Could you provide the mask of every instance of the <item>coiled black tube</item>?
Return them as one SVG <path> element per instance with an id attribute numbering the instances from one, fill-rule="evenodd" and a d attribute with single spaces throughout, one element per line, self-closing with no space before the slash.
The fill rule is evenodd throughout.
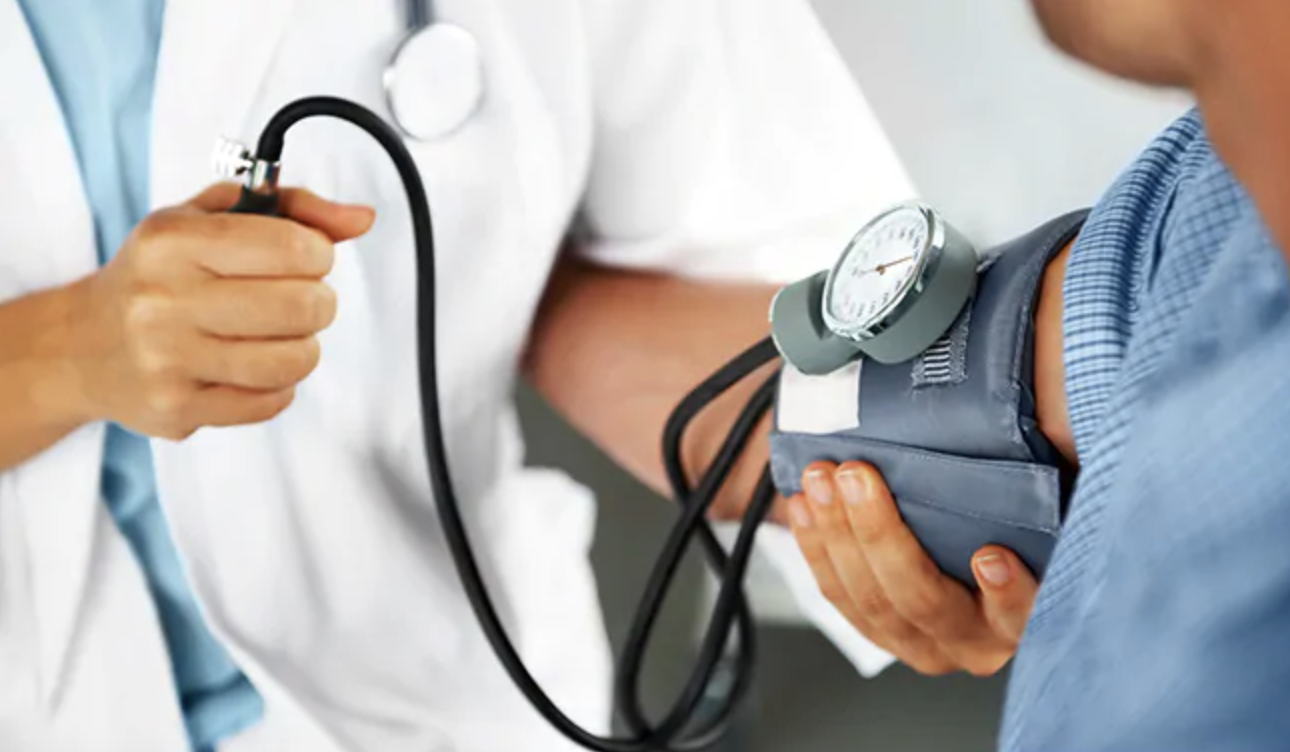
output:
<path id="1" fill-rule="evenodd" d="M 672 414 L 665 429 L 663 452 L 669 480 L 682 513 L 648 582 L 622 656 L 614 694 L 619 713 L 633 734 L 628 737 L 605 737 L 588 732 L 564 714 L 530 674 L 507 635 L 486 588 L 461 515 L 446 455 L 440 415 L 437 369 L 435 251 L 431 211 L 422 178 L 401 137 L 376 114 L 355 103 L 334 97 L 308 97 L 288 104 L 271 119 L 261 135 L 255 157 L 270 162 L 280 161 L 287 131 L 300 120 L 321 116 L 343 119 L 367 132 L 383 146 L 393 161 L 408 195 L 416 247 L 419 386 L 426 458 L 437 511 L 464 590 L 485 636 L 508 674 L 535 709 L 567 738 L 595 752 L 691 752 L 714 743 L 729 725 L 751 678 L 755 629 L 741 589 L 758 526 L 769 511 L 776 495 L 767 469 L 763 471 L 737 541 L 729 556 L 709 527 L 704 516 L 760 421 L 772 404 L 776 375 L 763 383 L 740 416 L 714 462 L 692 489 L 681 464 L 681 441 L 690 422 L 717 397 L 776 356 L 769 339 L 755 345 L 693 391 Z M 696 535 L 723 582 L 694 670 L 678 701 L 660 724 L 651 724 L 643 715 L 637 685 L 649 638 L 667 591 L 687 547 Z M 690 728 L 734 627 L 738 627 L 739 649 L 735 684 L 713 717 L 696 730 Z M 277 206 L 262 195 L 246 192 L 239 210 L 270 215 Z"/>

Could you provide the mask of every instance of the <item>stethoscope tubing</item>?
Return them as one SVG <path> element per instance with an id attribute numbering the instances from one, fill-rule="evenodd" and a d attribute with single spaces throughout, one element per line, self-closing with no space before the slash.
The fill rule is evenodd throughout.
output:
<path id="1" fill-rule="evenodd" d="M 405 36 L 410 37 L 430 25 L 435 17 L 435 12 L 433 0 L 405 0 Z"/>

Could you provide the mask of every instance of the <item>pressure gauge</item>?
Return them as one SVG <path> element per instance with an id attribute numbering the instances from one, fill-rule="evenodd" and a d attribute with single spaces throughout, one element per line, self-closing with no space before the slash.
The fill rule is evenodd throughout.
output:
<path id="1" fill-rule="evenodd" d="M 824 316 L 829 328 L 840 336 L 859 341 L 869 339 L 882 328 L 887 315 L 903 301 L 919 280 L 936 230 L 934 215 L 918 206 L 902 206 L 880 216 L 858 233 L 843 252 L 826 284 Z"/>
<path id="2" fill-rule="evenodd" d="M 837 336 L 856 343 L 861 352 L 881 362 L 893 363 L 911 359 L 930 347 L 948 330 L 973 293 L 979 260 L 974 248 L 932 209 L 918 202 L 900 205 L 876 217 L 855 235 L 828 276 L 822 296 L 823 319 L 829 330 Z"/>
<path id="3" fill-rule="evenodd" d="M 784 358 L 807 374 L 827 373 L 862 355 L 888 365 L 911 360 L 929 348 L 948 331 L 975 291 L 979 261 L 977 251 L 935 211 L 920 203 L 904 203 L 884 212 L 865 225 L 847 245 L 831 270 L 785 288 L 772 305 L 772 332 Z"/>

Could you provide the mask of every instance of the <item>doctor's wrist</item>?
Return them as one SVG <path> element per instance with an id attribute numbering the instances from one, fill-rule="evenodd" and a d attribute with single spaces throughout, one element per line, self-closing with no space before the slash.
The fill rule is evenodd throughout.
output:
<path id="1" fill-rule="evenodd" d="M 43 346 L 48 362 L 48 381 L 41 396 L 41 407 L 57 420 L 78 426 L 106 419 L 106 415 L 91 400 L 89 386 L 98 376 L 94 373 L 92 349 L 85 344 L 94 338 L 93 329 L 100 325 L 101 316 L 96 316 L 87 299 L 92 294 L 90 278 L 85 278 L 48 292 L 50 319 L 49 333 Z"/>
<path id="2" fill-rule="evenodd" d="M 32 293 L 0 305 L 0 370 L 0 472 L 13 468 L 42 451 L 89 421 L 89 413 L 82 398 L 71 352 L 75 314 L 74 295 L 69 288 L 54 288 Z"/>
<path id="3" fill-rule="evenodd" d="M 693 421 L 682 445 L 682 464 L 688 478 L 694 483 L 711 467 L 738 416 L 764 378 L 770 375 L 778 361 L 763 367 L 721 396 Z M 719 522 L 737 522 L 744 519 L 770 454 L 769 439 L 773 422 L 772 415 L 768 413 L 758 424 L 745 449 L 738 457 L 727 480 L 718 491 L 709 510 L 709 519 Z M 770 522 L 787 526 L 787 508 L 784 499 L 777 499 L 767 518 Z"/>

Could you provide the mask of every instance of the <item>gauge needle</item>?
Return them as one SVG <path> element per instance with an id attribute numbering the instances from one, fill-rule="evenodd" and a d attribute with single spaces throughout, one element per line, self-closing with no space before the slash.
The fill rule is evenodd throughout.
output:
<path id="1" fill-rule="evenodd" d="M 914 260 L 914 256 L 911 255 L 898 260 L 879 265 L 876 270 L 880 275 L 884 275 L 887 270 L 891 268 Z"/>
<path id="2" fill-rule="evenodd" d="M 874 268 L 860 271 L 854 272 L 852 276 L 857 279 L 875 273 L 884 276 L 886 271 L 898 265 L 915 260 L 915 256 L 911 255 L 898 260 L 881 264 Z"/>

